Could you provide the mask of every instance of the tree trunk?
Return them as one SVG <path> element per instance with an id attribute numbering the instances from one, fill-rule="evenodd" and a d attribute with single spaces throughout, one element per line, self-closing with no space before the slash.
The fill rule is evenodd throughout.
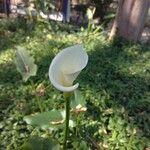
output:
<path id="1" fill-rule="evenodd" d="M 108 41 L 109 39 L 109 41 L 113 40 L 113 39 L 117 32 L 118 28 L 118 19 L 121 14 L 120 15 L 121 11 L 121 10 L 123 3 L 124 0 L 120 0 L 118 4 L 118 6 L 115 19 L 110 33 Z"/>
<path id="2" fill-rule="evenodd" d="M 119 35 L 125 38 L 130 41 L 134 41 L 135 42 L 139 40 L 141 36 L 141 32 L 142 33 L 146 18 L 150 4 L 150 0 L 120 0 L 119 7 L 118 11 L 117 12 L 115 23 L 115 27 Z M 113 30 L 115 29 L 113 28 L 112 28 Z M 111 37 L 111 34 L 110 35 Z"/>

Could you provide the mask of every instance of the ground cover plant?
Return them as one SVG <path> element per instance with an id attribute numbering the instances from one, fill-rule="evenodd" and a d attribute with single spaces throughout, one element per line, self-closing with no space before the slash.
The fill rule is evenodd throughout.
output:
<path id="1" fill-rule="evenodd" d="M 131 150 L 143 150 L 150 147 L 150 72 L 150 49 L 149 45 L 134 44 L 125 41 L 121 39 L 117 39 L 111 43 L 107 42 L 105 32 L 99 30 L 101 28 L 91 29 L 89 25 L 89 29 L 79 29 L 72 26 L 63 24 L 42 22 L 34 24 L 25 20 L 15 20 L 11 21 L 3 20 L 0 24 L 0 149 L 16 149 L 31 138 L 30 143 L 35 142 L 37 137 L 41 137 L 41 141 L 45 138 L 51 138 L 58 141 L 62 146 L 63 140 L 63 129 L 53 130 L 46 130 L 27 124 L 24 120 L 24 116 L 38 113 L 40 110 L 36 100 L 36 93 L 40 99 L 45 112 L 54 109 L 64 109 L 64 103 L 63 94 L 55 89 L 51 84 L 48 77 L 48 69 L 51 62 L 55 55 L 62 49 L 81 42 L 89 55 L 89 61 L 87 67 L 81 72 L 80 76 L 77 80 L 80 84 L 79 90 L 86 101 L 86 106 L 87 110 L 83 113 L 78 113 L 76 121 L 77 126 L 70 129 L 68 144 L 68 149 L 86 149 Z M 37 65 L 37 75 L 32 77 L 24 83 L 21 76 L 17 71 L 14 60 L 16 55 L 17 46 L 24 47 L 34 58 Z"/>

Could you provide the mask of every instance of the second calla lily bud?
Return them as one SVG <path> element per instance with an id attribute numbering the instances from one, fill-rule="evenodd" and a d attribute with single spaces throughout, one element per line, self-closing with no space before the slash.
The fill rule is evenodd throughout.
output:
<path id="1" fill-rule="evenodd" d="M 78 88 L 78 84 L 79 85 L 77 82 L 74 86 L 73 83 L 74 81 L 82 70 L 84 69 L 87 64 L 88 60 L 88 56 L 87 54 L 81 45 L 76 45 L 64 49 L 58 53 L 52 61 L 50 65 L 49 72 L 49 77 L 51 82 L 55 88 L 61 91 L 65 92 L 69 92 L 73 91 Z"/>

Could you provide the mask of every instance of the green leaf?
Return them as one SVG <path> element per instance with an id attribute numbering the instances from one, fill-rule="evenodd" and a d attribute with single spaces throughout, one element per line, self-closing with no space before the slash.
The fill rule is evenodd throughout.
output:
<path id="1" fill-rule="evenodd" d="M 19 71 L 22 76 L 24 81 L 26 82 L 28 79 L 29 78 L 32 76 L 35 76 L 37 71 L 37 66 L 34 62 L 34 58 L 23 48 L 21 47 L 17 47 L 16 57 L 15 62 L 17 69 L 18 73 Z"/>
<path id="2" fill-rule="evenodd" d="M 27 124 L 35 125 L 41 127 L 43 129 L 51 128 L 52 129 L 63 128 L 64 126 L 65 115 L 63 111 L 55 110 L 54 108 L 54 110 L 47 112 L 39 113 L 34 115 L 26 116 L 25 115 L 24 120 L 25 120 Z M 74 126 L 74 124 L 72 120 L 69 121 L 69 126 L 72 127 Z"/>
<path id="3" fill-rule="evenodd" d="M 34 115 L 26 116 L 25 115 L 24 119 L 28 124 L 35 125 L 39 126 L 44 129 L 51 127 L 49 126 L 54 126 L 54 123 L 52 122 L 56 122 L 63 121 L 63 117 L 61 112 L 57 110 L 52 110 L 52 111 L 40 113 Z"/>
<path id="4" fill-rule="evenodd" d="M 85 141 L 81 141 L 80 146 L 80 150 L 89 150 L 87 143 Z"/>
<path id="5" fill-rule="evenodd" d="M 0 83 L 0 89 L 3 87 L 2 83 L 1 85 Z"/>
<path id="6" fill-rule="evenodd" d="M 105 19 L 111 19 L 115 17 L 115 14 L 114 13 L 110 13 L 103 18 Z"/>
<path id="7" fill-rule="evenodd" d="M 87 108 L 85 107 L 86 103 L 86 102 L 84 98 L 81 94 L 79 90 L 75 90 L 74 93 L 74 99 L 71 99 L 71 108 L 75 110 L 81 110 L 81 111 L 83 110 L 81 109 L 86 110 L 84 109 L 83 108 Z"/>
<path id="8" fill-rule="evenodd" d="M 59 144 L 56 142 L 52 140 L 47 138 L 46 140 L 46 138 L 38 137 L 33 137 L 28 140 L 30 141 L 25 142 L 22 146 L 16 149 L 17 150 L 59 150 L 60 148 Z"/>
<path id="9" fill-rule="evenodd" d="M 75 140 L 72 144 L 73 144 L 73 148 L 75 149 L 78 148 L 78 150 L 90 150 L 90 149 L 85 141 L 81 140 L 79 141 Z"/>

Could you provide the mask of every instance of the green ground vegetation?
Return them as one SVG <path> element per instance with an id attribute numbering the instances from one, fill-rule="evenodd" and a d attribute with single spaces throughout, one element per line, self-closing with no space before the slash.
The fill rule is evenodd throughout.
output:
<path id="1" fill-rule="evenodd" d="M 52 58 L 62 49 L 77 43 L 82 43 L 86 50 L 89 56 L 89 61 L 87 66 L 80 75 L 77 80 L 80 84 L 79 89 L 86 100 L 87 111 L 77 115 L 78 127 L 70 129 L 70 132 L 68 144 L 70 149 L 87 149 L 130 150 L 143 150 L 146 148 L 150 147 L 150 45 L 134 44 L 121 39 L 117 39 L 112 42 L 107 42 L 107 35 L 102 31 L 97 28 L 96 29 L 86 28 L 88 29 L 79 28 L 54 22 L 49 23 L 42 21 L 34 24 L 30 21 L 15 19 L 17 20 L 1 20 L 0 25 L 0 150 L 6 149 L 11 150 L 18 147 L 31 136 L 44 136 L 48 135 L 62 143 L 63 134 L 63 130 L 47 131 L 26 124 L 23 117 L 40 111 L 35 99 L 35 94 L 33 89 L 42 85 L 42 93 L 40 98 L 45 111 L 51 110 L 54 108 L 64 108 L 64 102 L 62 93 L 56 90 L 51 84 L 48 77 L 48 71 Z M 35 59 L 35 61 L 38 67 L 37 76 L 30 78 L 28 82 L 24 83 L 22 80 L 21 75 L 17 72 L 14 61 L 17 45 L 26 48 Z"/>

